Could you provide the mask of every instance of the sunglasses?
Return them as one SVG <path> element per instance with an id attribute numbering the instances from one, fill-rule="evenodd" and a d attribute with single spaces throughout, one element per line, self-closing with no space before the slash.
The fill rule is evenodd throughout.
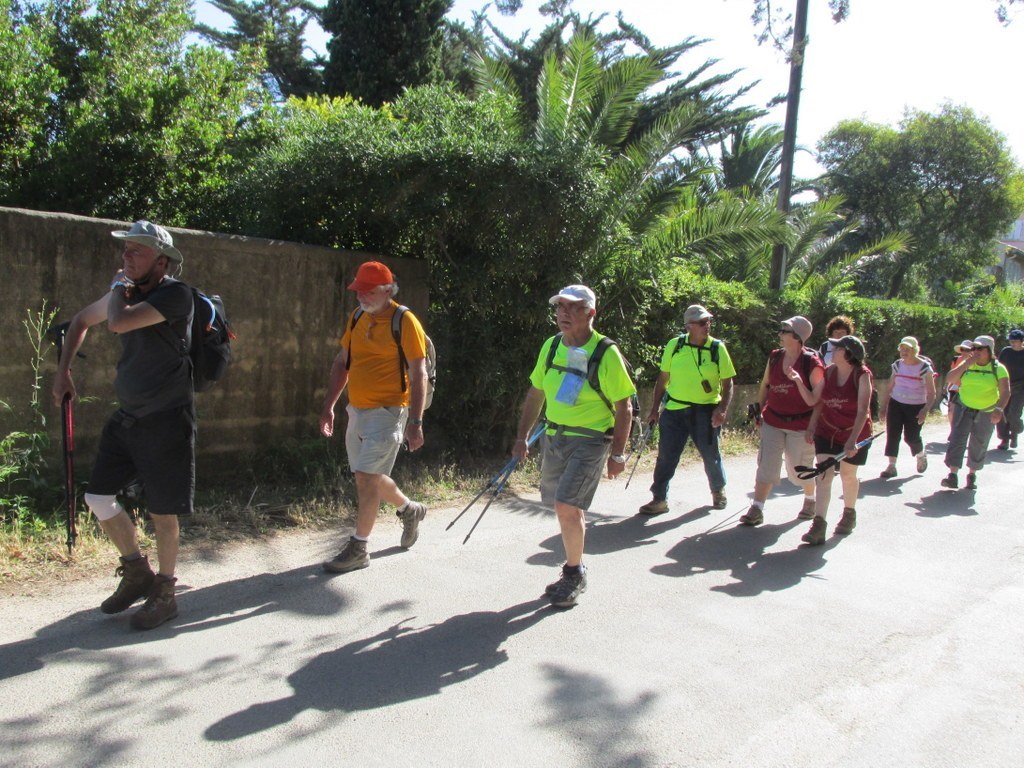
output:
<path id="1" fill-rule="evenodd" d="M 695 321 L 691 321 L 687 324 L 693 325 L 706 326 L 710 324 L 710 318 L 706 318 L 704 319 Z"/>

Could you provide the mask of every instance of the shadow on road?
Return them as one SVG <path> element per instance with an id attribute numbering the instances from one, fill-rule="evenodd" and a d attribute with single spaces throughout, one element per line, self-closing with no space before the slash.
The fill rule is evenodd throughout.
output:
<path id="1" fill-rule="evenodd" d="M 205 738 L 215 741 L 231 741 L 255 734 L 288 722 L 306 710 L 349 712 L 382 708 L 406 701 L 437 695 L 444 687 L 463 682 L 508 660 L 508 653 L 500 647 L 509 637 L 530 627 L 553 612 L 547 600 L 539 599 L 516 605 L 499 612 L 483 611 L 454 616 L 440 623 L 419 627 L 407 626 L 410 617 L 373 636 L 351 642 L 337 649 L 320 654 L 288 677 L 294 693 L 286 698 L 254 704 L 211 725 L 205 732 Z"/>
<path id="2" fill-rule="evenodd" d="M 976 491 L 967 489 L 959 490 L 938 490 L 926 496 L 922 496 L 918 502 L 907 501 L 905 505 L 917 510 L 916 514 L 922 517 L 938 518 L 952 516 L 974 516 L 978 514 L 974 507 L 976 496 Z"/>
<path id="3" fill-rule="evenodd" d="M 710 515 L 710 507 L 700 507 L 678 517 L 659 516 L 655 518 L 639 515 L 627 518 L 613 518 L 591 515 L 586 530 L 585 555 L 602 555 L 657 543 L 655 538 L 666 532 Z M 546 551 L 531 555 L 525 562 L 532 565 L 557 566 L 563 562 L 564 556 L 561 536 L 557 533 L 540 543 L 541 548 Z M 553 527 L 557 531 L 557 523 L 552 519 Z"/>
<path id="4" fill-rule="evenodd" d="M 177 599 L 181 615 L 178 619 L 148 633 L 129 629 L 128 618 L 135 608 L 111 617 L 103 614 L 97 608 L 80 611 L 62 618 L 38 631 L 36 637 L 0 646 L 0 680 L 41 669 L 48 658 L 72 650 L 100 650 L 141 644 L 227 625 L 256 616 L 283 610 L 295 614 L 314 616 L 332 615 L 342 611 L 348 602 L 344 597 L 325 587 L 327 583 L 318 564 L 279 573 L 265 573 L 191 590 L 179 588 Z"/>
<path id="5" fill-rule="evenodd" d="M 902 486 L 917 477 L 913 475 L 908 477 L 900 477 L 888 479 L 877 477 L 862 480 L 860 484 L 860 495 L 865 496 L 888 497 L 899 495 L 903 493 Z"/>
<path id="6" fill-rule="evenodd" d="M 840 541 L 841 537 L 833 536 L 822 546 L 811 547 L 802 545 L 791 551 L 766 553 L 767 549 L 778 541 L 783 534 L 799 526 L 806 526 L 807 522 L 794 519 L 781 524 L 765 524 L 755 527 L 736 525 L 729 527 L 713 527 L 706 532 L 684 539 L 672 547 L 665 555 L 675 562 L 656 565 L 650 570 L 654 574 L 672 577 L 686 577 L 714 571 L 727 571 L 739 583 L 715 586 L 712 590 L 738 597 L 755 596 L 765 591 L 779 591 L 794 586 L 811 573 L 823 567 L 826 561 L 824 555 Z"/>

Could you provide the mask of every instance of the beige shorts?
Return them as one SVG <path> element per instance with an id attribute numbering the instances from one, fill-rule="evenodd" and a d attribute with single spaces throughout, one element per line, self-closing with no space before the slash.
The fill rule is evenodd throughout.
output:
<path id="1" fill-rule="evenodd" d="M 798 479 L 795 469 L 796 465 L 815 466 L 815 446 L 806 442 L 804 430 L 783 430 L 763 422 L 760 429 L 760 444 L 756 477 L 757 482 L 775 485 L 780 482 L 783 459 L 785 459 L 787 475 L 791 482 L 800 488 L 809 482 Z"/>
<path id="2" fill-rule="evenodd" d="M 347 407 L 348 419 L 345 441 L 349 464 L 352 471 L 373 474 L 389 475 L 392 470 L 404 437 L 404 431 L 408 410 L 404 407 L 386 407 L 367 409 L 356 408 L 350 405 Z"/>

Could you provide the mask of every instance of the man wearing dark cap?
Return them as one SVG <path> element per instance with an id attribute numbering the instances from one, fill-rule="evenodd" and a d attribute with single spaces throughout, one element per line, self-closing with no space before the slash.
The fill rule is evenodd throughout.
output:
<path id="1" fill-rule="evenodd" d="M 426 514 L 426 506 L 407 497 L 390 476 L 401 444 L 406 441 L 411 452 L 424 445 L 423 422 L 427 384 L 426 337 L 420 322 L 409 310 L 400 315 L 400 347 L 393 333 L 393 319 L 400 306 L 393 299 L 399 287 L 389 267 L 376 261 L 362 264 L 348 289 L 355 292 L 359 306 L 349 317 L 332 368 L 320 419 L 320 433 L 329 438 L 334 433 L 336 405 L 343 391 L 348 388 L 347 424 L 345 440 L 349 465 L 355 476 L 358 507 L 356 529 L 340 553 L 322 566 L 330 573 L 342 573 L 367 567 L 370 561 L 367 544 L 383 500 L 395 506 L 404 528 L 399 544 L 408 550 L 417 541 L 419 524 Z"/>
<path id="2" fill-rule="evenodd" d="M 109 330 L 119 335 L 122 351 L 114 384 L 120 407 L 105 424 L 84 500 L 120 553 L 121 564 L 115 574 L 122 577 L 116 591 L 100 605 L 104 614 L 120 613 L 145 596 L 145 604 L 130 618 L 132 627 L 149 630 L 178 615 L 175 597 L 175 570 L 179 544 L 178 518 L 192 513 L 195 475 L 194 449 L 196 425 L 189 356 L 193 302 L 191 288 L 169 275 L 180 268 L 183 259 L 166 229 L 146 221 L 136 221 L 129 230 L 111 232 L 114 237 L 124 242 L 122 265 L 105 294 L 75 315 L 69 326 L 52 391 L 55 404 L 60 404 L 66 395 L 77 396 L 70 369 L 90 327 L 106 321 Z M 146 507 L 155 529 L 159 569 L 155 574 L 140 548 L 134 523 L 118 502 L 115 494 L 136 479 L 145 489 Z"/>
<path id="3" fill-rule="evenodd" d="M 1008 370 L 1010 378 L 1010 399 L 1006 407 L 1004 417 L 996 427 L 1000 441 L 998 448 L 1004 450 L 1017 447 L 1017 437 L 1024 429 L 1022 421 L 1022 410 L 1024 410 L 1024 330 L 1016 329 L 1007 334 L 1009 344 L 1000 351 L 998 359 Z"/>

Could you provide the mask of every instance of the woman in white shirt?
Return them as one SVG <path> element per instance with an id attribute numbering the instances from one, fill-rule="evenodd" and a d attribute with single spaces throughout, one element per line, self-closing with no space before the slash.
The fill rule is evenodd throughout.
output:
<path id="1" fill-rule="evenodd" d="M 921 435 L 921 428 L 936 397 L 935 372 L 930 359 L 921 355 L 918 339 L 908 335 L 900 341 L 898 349 L 900 358 L 892 364 L 892 370 L 888 385 L 889 398 L 886 410 L 886 438 L 885 455 L 888 459 L 888 465 L 881 473 L 881 478 L 891 478 L 897 475 L 896 463 L 901 437 L 917 460 L 917 472 L 922 473 L 927 469 L 927 459 Z"/>

